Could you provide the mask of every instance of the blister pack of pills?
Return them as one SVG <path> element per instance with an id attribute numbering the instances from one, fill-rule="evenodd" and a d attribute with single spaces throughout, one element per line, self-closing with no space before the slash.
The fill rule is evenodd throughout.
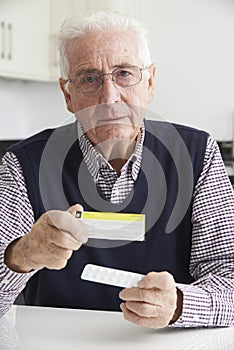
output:
<path id="1" fill-rule="evenodd" d="M 84 268 L 82 273 L 81 275 L 81 279 L 90 281 L 98 283 L 106 284 L 114 286 L 126 288 L 137 287 L 138 283 L 142 278 L 144 275 L 132 272 L 110 268 L 92 264 L 87 264 Z"/>

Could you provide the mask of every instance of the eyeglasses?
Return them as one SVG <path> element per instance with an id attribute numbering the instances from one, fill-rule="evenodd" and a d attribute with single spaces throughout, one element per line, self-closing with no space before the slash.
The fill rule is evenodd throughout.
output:
<path id="1" fill-rule="evenodd" d="M 149 67 L 141 68 L 134 66 L 129 66 L 127 67 L 122 67 L 114 69 L 111 73 L 103 73 L 95 69 L 91 69 L 83 70 L 77 73 L 75 79 L 67 79 L 66 83 L 67 82 L 74 84 L 75 89 L 79 92 L 86 94 L 87 93 L 92 93 L 96 92 L 100 90 L 103 84 L 104 76 L 110 76 L 112 81 L 119 87 L 124 88 L 130 87 L 136 85 L 140 83 L 142 79 L 142 72 Z"/>

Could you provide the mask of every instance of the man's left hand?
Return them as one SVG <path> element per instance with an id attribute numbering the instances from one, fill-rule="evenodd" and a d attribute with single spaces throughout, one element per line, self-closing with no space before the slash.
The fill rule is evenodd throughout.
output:
<path id="1" fill-rule="evenodd" d="M 151 272 L 143 277 L 136 288 L 128 288 L 124 289 L 120 292 L 119 297 L 126 302 L 121 304 L 120 306 L 125 319 L 142 326 L 150 328 L 162 328 L 176 321 L 180 316 L 182 312 L 182 292 L 176 288 L 176 284 L 172 275 L 167 272 Z"/>

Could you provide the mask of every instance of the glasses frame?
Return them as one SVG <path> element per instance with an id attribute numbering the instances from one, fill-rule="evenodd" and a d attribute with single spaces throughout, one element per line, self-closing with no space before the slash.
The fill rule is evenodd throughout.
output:
<path id="1" fill-rule="evenodd" d="M 69 83 L 74 84 L 74 86 L 75 90 L 83 94 L 91 94 L 100 91 L 103 85 L 104 80 L 104 76 L 109 76 L 111 77 L 111 81 L 116 84 L 119 88 L 127 88 L 138 85 L 142 80 L 142 72 L 149 68 L 149 66 L 143 67 L 143 68 L 136 66 L 125 66 L 127 67 L 122 67 L 123 69 L 126 68 L 137 68 L 139 69 L 141 74 L 140 79 L 137 83 L 131 85 L 125 86 L 118 85 L 115 80 L 113 75 L 115 71 L 119 70 L 121 68 L 117 68 L 112 71 L 113 72 L 105 73 L 101 73 L 100 75 L 101 79 L 101 83 L 97 90 L 92 91 L 84 92 L 76 88 L 75 83 L 75 79 L 71 79 L 69 78 L 64 81 L 66 83 L 64 84 Z"/>

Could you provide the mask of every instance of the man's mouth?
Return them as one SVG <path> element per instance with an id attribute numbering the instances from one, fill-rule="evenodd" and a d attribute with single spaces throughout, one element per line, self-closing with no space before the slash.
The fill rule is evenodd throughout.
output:
<path id="1" fill-rule="evenodd" d="M 128 124 L 130 123 L 129 121 L 129 117 L 127 116 L 121 116 L 119 117 L 112 117 L 102 118 L 97 121 L 97 123 L 98 125 L 115 123 L 123 123 L 124 121 L 124 124 Z"/>

